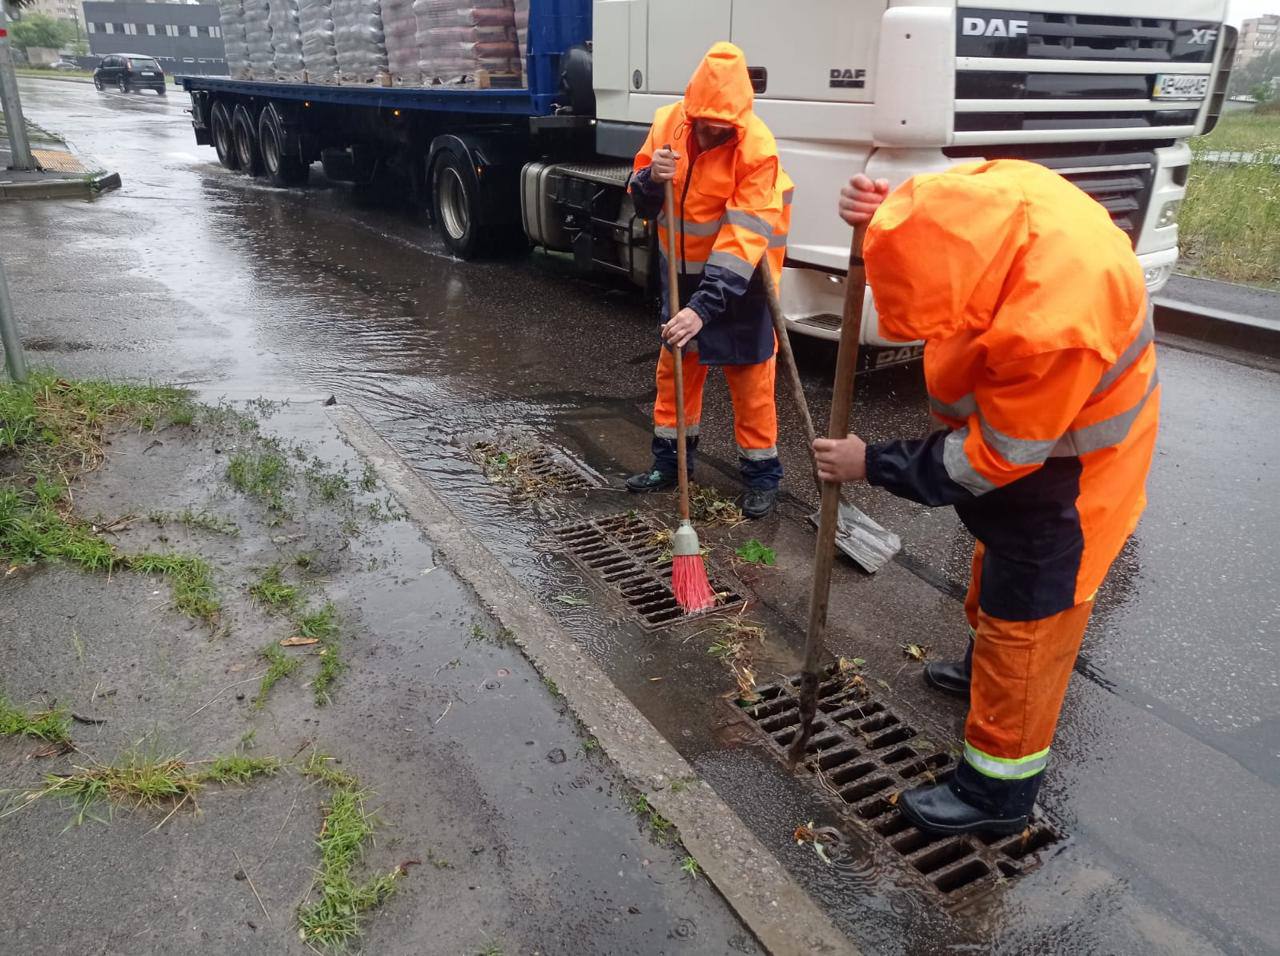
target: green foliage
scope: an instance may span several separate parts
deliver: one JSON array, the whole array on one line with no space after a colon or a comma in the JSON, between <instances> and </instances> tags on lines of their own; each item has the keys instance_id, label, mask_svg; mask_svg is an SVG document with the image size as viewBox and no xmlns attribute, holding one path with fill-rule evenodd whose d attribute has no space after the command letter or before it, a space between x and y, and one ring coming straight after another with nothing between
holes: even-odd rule
<instances>
[{"instance_id":1,"label":"green foliage","mask_svg":"<svg viewBox=\"0 0 1280 956\"><path fill-rule=\"evenodd\" d=\"M226 473L227 479L236 490L265 502L271 510L281 511L284 505L283 495L289 481L289 465L284 456L274 449L258 449L251 451L236 452L229 460Z\"/></svg>"},{"instance_id":2,"label":"green foliage","mask_svg":"<svg viewBox=\"0 0 1280 956\"><path fill-rule=\"evenodd\" d=\"M775 550L762 544L759 540L751 538L744 545L736 549L735 553L738 558L748 563L773 567L776 563L776 554Z\"/></svg>"},{"instance_id":3,"label":"green foliage","mask_svg":"<svg viewBox=\"0 0 1280 956\"><path fill-rule=\"evenodd\" d=\"M699 863L691 856L685 856L680 863L680 869L684 874L692 879L695 879L700 876L702 872Z\"/></svg>"},{"instance_id":4,"label":"green foliage","mask_svg":"<svg viewBox=\"0 0 1280 956\"><path fill-rule=\"evenodd\" d=\"M17 708L0 693L0 736L26 736L61 745L71 744L70 731L70 713L65 709L56 707L46 711L28 713Z\"/></svg>"},{"instance_id":5,"label":"green foliage","mask_svg":"<svg viewBox=\"0 0 1280 956\"><path fill-rule=\"evenodd\" d=\"M292 610L298 603L299 593L296 587L283 581L281 565L277 564L267 569L256 582L249 587L249 592L257 601L273 610L280 611Z\"/></svg>"},{"instance_id":6,"label":"green foliage","mask_svg":"<svg viewBox=\"0 0 1280 956\"><path fill-rule=\"evenodd\" d=\"M24 16L22 20L9 24L9 31L13 46L24 51L30 47L39 47L60 50L75 40L78 32L74 21L56 19L45 14L33 13Z\"/></svg>"},{"instance_id":7,"label":"green foliage","mask_svg":"<svg viewBox=\"0 0 1280 956\"><path fill-rule=\"evenodd\" d=\"M258 693L253 700L254 708L261 709L265 704L267 696L276 683L295 672L301 665L301 659L286 655L275 643L266 645L259 653L270 665L260 681Z\"/></svg>"},{"instance_id":8,"label":"green foliage","mask_svg":"<svg viewBox=\"0 0 1280 956\"><path fill-rule=\"evenodd\" d=\"M226 784L231 783L244 784L259 776L272 776L282 767L279 759L272 757L252 757L239 752L215 758L208 769L201 772L201 779L205 781Z\"/></svg>"},{"instance_id":9,"label":"green foliage","mask_svg":"<svg viewBox=\"0 0 1280 956\"><path fill-rule=\"evenodd\" d=\"M145 574L158 574L167 577L170 582L175 607L187 616L212 624L216 623L221 607L213 582L211 566L199 557L174 553L166 554L143 553L126 558L127 566L132 570Z\"/></svg>"}]
</instances>

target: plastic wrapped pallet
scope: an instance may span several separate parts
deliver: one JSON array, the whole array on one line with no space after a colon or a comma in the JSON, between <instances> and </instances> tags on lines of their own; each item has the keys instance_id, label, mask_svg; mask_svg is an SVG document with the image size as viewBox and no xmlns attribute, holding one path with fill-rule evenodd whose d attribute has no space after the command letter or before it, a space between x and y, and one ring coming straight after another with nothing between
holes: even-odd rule
<instances>
[{"instance_id":1,"label":"plastic wrapped pallet","mask_svg":"<svg viewBox=\"0 0 1280 956\"><path fill-rule=\"evenodd\" d=\"M286 80L301 81L304 67L298 0L268 0L269 16L272 31L273 67L277 78Z\"/></svg>"},{"instance_id":2,"label":"plastic wrapped pallet","mask_svg":"<svg viewBox=\"0 0 1280 956\"><path fill-rule=\"evenodd\" d=\"M345 83L363 83L374 82L388 71L387 56L380 0L333 0L332 10L335 29L335 43L341 81Z\"/></svg>"},{"instance_id":3,"label":"plastic wrapped pallet","mask_svg":"<svg viewBox=\"0 0 1280 956\"><path fill-rule=\"evenodd\" d=\"M248 49L246 41L243 6L241 0L219 0L220 24L224 42L224 54L229 76L233 78L243 78L248 72Z\"/></svg>"},{"instance_id":4,"label":"plastic wrapped pallet","mask_svg":"<svg viewBox=\"0 0 1280 956\"><path fill-rule=\"evenodd\" d=\"M338 79L338 63L331 0L299 0L299 21L302 37L302 52L304 66L309 82L336 83Z\"/></svg>"},{"instance_id":5,"label":"plastic wrapped pallet","mask_svg":"<svg viewBox=\"0 0 1280 956\"><path fill-rule=\"evenodd\" d=\"M530 0L514 0L514 17L517 36L517 44L522 86L528 88L528 31L530 7Z\"/></svg>"},{"instance_id":6,"label":"plastic wrapped pallet","mask_svg":"<svg viewBox=\"0 0 1280 956\"><path fill-rule=\"evenodd\" d=\"M413 0L381 0L382 17L389 68L394 84L406 86L418 86L421 78L417 40L417 23L413 8Z\"/></svg>"},{"instance_id":7,"label":"plastic wrapped pallet","mask_svg":"<svg viewBox=\"0 0 1280 956\"><path fill-rule=\"evenodd\" d=\"M257 79L274 79L274 54L268 2L264 0L243 0L243 5L247 55L251 75Z\"/></svg>"},{"instance_id":8,"label":"plastic wrapped pallet","mask_svg":"<svg viewBox=\"0 0 1280 956\"><path fill-rule=\"evenodd\" d=\"M473 5L457 0L415 0L414 9L417 19L420 63L425 83L444 83L475 82L478 74L518 76L519 70L513 0L481 0Z\"/></svg>"}]
</instances>

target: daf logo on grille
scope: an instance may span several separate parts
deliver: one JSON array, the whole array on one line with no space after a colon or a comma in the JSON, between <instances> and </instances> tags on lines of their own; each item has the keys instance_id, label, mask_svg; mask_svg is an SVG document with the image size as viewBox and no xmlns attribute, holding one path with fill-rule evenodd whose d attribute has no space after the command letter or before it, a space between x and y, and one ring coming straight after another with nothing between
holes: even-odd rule
<instances>
[{"instance_id":1,"label":"daf logo on grille","mask_svg":"<svg viewBox=\"0 0 1280 956\"><path fill-rule=\"evenodd\" d=\"M1188 42L1192 45L1208 45L1212 44L1216 41L1218 33L1217 29L1207 28L1193 28L1191 32L1191 36Z\"/></svg>"},{"instance_id":2,"label":"daf logo on grille","mask_svg":"<svg viewBox=\"0 0 1280 956\"><path fill-rule=\"evenodd\" d=\"M962 34L967 36L1004 37L1026 36L1028 31L1028 21L1016 19L970 17L966 16L962 20Z\"/></svg>"}]
</instances>

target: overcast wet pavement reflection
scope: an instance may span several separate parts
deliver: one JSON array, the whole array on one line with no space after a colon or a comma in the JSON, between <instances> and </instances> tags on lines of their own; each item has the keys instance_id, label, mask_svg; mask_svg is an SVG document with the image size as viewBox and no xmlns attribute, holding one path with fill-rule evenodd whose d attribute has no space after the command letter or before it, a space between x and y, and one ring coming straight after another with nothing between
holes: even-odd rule
<instances>
[{"instance_id":1,"label":"overcast wet pavement reflection","mask_svg":"<svg viewBox=\"0 0 1280 956\"><path fill-rule=\"evenodd\" d=\"M422 215L317 179L309 189L275 190L218 167L213 149L194 145L181 93L164 99L97 93L87 84L23 81L23 99L32 117L123 177L124 189L93 204L54 202L0 205L4 260L32 360L67 372L182 381L213 398L336 396L355 405L447 495L490 547L544 597L611 676L857 940L876 952L938 952L948 945L1014 952L1280 952L1274 905L1280 854L1280 534L1280 369L1184 341L1162 341L1163 421L1147 513L1102 592L1067 701L1041 805L1068 834L1041 868L955 913L917 891L881 846L850 846L831 867L789 838L798 822L836 823L830 807L745 737L722 698L734 684L707 652L707 625L644 633L602 598L583 608L550 600L565 592L592 593L598 585L547 545L548 525L571 514L624 512L637 502L608 489L557 502L517 502L485 480L464 453L468 439L500 432L534 435L573 452L612 483L646 463L656 333L650 309L638 293L608 280L574 276L565 261L541 253L466 264L447 257ZM899 648L908 641L930 645L935 656L958 653L965 644L960 605L972 542L949 511L929 511L865 487L850 492L854 502L904 538L904 555L873 578L841 566L831 608L833 652L860 657L894 707L941 740L958 738L964 709L928 694ZM805 622L812 537L802 519L815 501L797 419L779 393L787 497L777 517L712 538L733 545L755 536L778 549L777 570L743 573L759 602L749 613L770 628L762 680L794 668ZM918 366L861 377L855 404L856 429L870 441L928 429ZM704 419L702 479L732 494L737 469L723 381L712 375ZM826 420L833 357L828 345L796 342L815 420Z\"/></svg>"}]
</instances>

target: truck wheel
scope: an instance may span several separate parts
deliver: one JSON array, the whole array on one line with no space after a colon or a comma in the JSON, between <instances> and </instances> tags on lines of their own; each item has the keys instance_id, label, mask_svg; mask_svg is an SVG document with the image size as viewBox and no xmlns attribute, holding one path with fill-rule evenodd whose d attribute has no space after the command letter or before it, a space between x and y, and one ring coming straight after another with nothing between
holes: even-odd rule
<instances>
[{"instance_id":1,"label":"truck wheel","mask_svg":"<svg viewBox=\"0 0 1280 956\"><path fill-rule=\"evenodd\" d=\"M466 166L453 152L442 151L433 166L431 177L434 214L444 243L451 253L461 259L472 259L484 252L488 245L488 237L478 223L479 198Z\"/></svg>"},{"instance_id":2,"label":"truck wheel","mask_svg":"<svg viewBox=\"0 0 1280 956\"><path fill-rule=\"evenodd\" d=\"M262 174L262 162L253 119L248 110L242 103L235 107L232 117L233 139L240 169L254 177Z\"/></svg>"},{"instance_id":3,"label":"truck wheel","mask_svg":"<svg viewBox=\"0 0 1280 956\"><path fill-rule=\"evenodd\" d=\"M237 170L240 166L239 155L235 146L231 113L224 101L220 100L214 103L210 112L210 122L211 138L221 165L231 170Z\"/></svg>"},{"instance_id":4,"label":"truck wheel","mask_svg":"<svg viewBox=\"0 0 1280 956\"><path fill-rule=\"evenodd\" d=\"M308 180L310 167L293 154L286 151L284 145L286 141L278 113L274 105L268 104L260 115L258 125L258 141L264 170L273 186L283 187L304 185Z\"/></svg>"}]
</instances>

